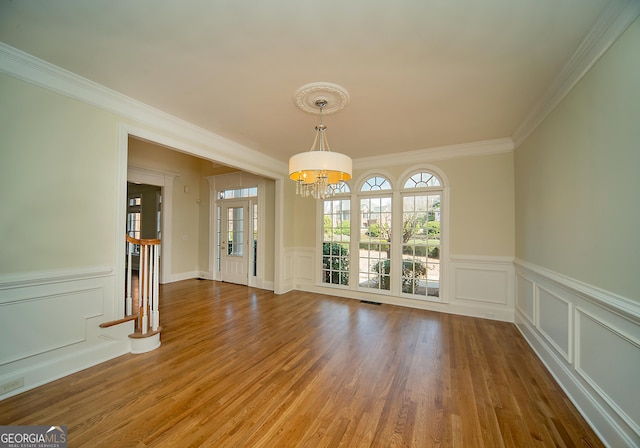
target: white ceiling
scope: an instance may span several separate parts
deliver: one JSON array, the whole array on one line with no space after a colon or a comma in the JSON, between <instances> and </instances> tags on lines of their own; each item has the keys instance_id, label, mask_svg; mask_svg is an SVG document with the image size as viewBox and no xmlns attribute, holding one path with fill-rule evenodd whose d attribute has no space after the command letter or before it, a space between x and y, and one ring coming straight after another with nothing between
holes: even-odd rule
<instances>
[{"instance_id":1,"label":"white ceiling","mask_svg":"<svg viewBox=\"0 0 640 448\"><path fill-rule=\"evenodd\" d=\"M299 110L292 99L296 90L306 83L323 81L340 84L349 92L350 102L342 112L325 117L331 149L357 158L508 137L512 136L550 86L608 5L616 0L322 0L134 0L0 0L0 40L4 43L227 138L286 162L292 154L310 149L317 117Z\"/></svg>"}]
</instances>

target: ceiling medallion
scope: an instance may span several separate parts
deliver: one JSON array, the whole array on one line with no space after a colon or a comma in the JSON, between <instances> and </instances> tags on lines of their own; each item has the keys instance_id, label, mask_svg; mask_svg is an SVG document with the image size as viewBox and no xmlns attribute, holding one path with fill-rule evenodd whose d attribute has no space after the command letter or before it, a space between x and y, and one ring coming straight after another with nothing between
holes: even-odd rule
<instances>
[{"instance_id":1,"label":"ceiling medallion","mask_svg":"<svg viewBox=\"0 0 640 448\"><path fill-rule=\"evenodd\" d=\"M318 102L324 102L327 106L322 109L322 114L326 115L335 113L340 111L349 103L349 96L347 90L337 84L326 82L313 82L302 86L295 92L294 99L298 107L305 112L316 114L321 114L318 106Z\"/></svg>"}]
</instances>

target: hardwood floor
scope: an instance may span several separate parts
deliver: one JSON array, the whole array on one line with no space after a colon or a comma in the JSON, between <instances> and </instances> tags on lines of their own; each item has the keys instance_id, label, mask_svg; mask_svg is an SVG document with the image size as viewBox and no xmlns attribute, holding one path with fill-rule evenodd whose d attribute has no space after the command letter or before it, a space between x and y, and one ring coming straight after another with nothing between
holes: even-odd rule
<instances>
[{"instance_id":1,"label":"hardwood floor","mask_svg":"<svg viewBox=\"0 0 640 448\"><path fill-rule=\"evenodd\" d=\"M0 425L68 425L69 447L517 447L599 447L603 446L541 364L513 324L383 305L379 306L298 291L279 296L266 291L210 281L190 280L161 286L162 347L144 355L126 355L0 402Z\"/></svg>"}]
</instances>

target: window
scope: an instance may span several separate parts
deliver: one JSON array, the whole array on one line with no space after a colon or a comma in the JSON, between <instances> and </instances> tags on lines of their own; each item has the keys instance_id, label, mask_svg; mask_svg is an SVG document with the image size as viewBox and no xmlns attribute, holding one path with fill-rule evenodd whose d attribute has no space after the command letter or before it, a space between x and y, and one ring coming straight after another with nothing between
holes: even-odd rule
<instances>
[{"instance_id":1,"label":"window","mask_svg":"<svg viewBox=\"0 0 640 448\"><path fill-rule=\"evenodd\" d=\"M252 223L253 245L252 272L253 277L257 276L257 262L258 230L258 204L254 203L252 207Z\"/></svg>"},{"instance_id":2,"label":"window","mask_svg":"<svg viewBox=\"0 0 640 448\"><path fill-rule=\"evenodd\" d=\"M336 285L364 291L377 292L426 300L441 300L441 263L442 243L441 230L444 187L441 178L428 170L419 170L402 179L399 188L394 189L392 180L378 174L365 178L358 191L350 192L348 185L344 184L335 187L332 197L323 201L322 263L322 283ZM351 205L359 208L351 214Z\"/></svg>"},{"instance_id":3,"label":"window","mask_svg":"<svg viewBox=\"0 0 640 448\"><path fill-rule=\"evenodd\" d=\"M227 255L242 257L244 253L243 245L244 237L244 207L229 207L227 210L227 236L226 234L227 242Z\"/></svg>"},{"instance_id":4,"label":"window","mask_svg":"<svg viewBox=\"0 0 640 448\"><path fill-rule=\"evenodd\" d=\"M218 192L218 199L233 199L242 198L253 197L257 196L257 187L251 187L249 188L242 188L234 189L222 190Z\"/></svg>"},{"instance_id":5,"label":"window","mask_svg":"<svg viewBox=\"0 0 640 448\"><path fill-rule=\"evenodd\" d=\"M215 252L216 256L216 268L218 272L221 270L221 254L222 234L221 236L222 226L221 207L217 205L216 210L216 248Z\"/></svg>"},{"instance_id":6,"label":"window","mask_svg":"<svg viewBox=\"0 0 640 448\"><path fill-rule=\"evenodd\" d=\"M402 222L402 272L401 287L402 293L418 296L424 296L439 297L440 283L440 256L441 184L438 178L427 172L420 172L410 177L405 183L402 195L403 199Z\"/></svg>"},{"instance_id":7,"label":"window","mask_svg":"<svg viewBox=\"0 0 640 448\"><path fill-rule=\"evenodd\" d=\"M391 185L388 180L383 177L378 176L374 176L366 180L363 184L361 191L366 192L371 191L391 190Z\"/></svg>"},{"instance_id":8,"label":"window","mask_svg":"<svg viewBox=\"0 0 640 448\"><path fill-rule=\"evenodd\" d=\"M128 236L137 239L141 239L141 218L142 198L140 193L129 195L128 201L126 230ZM134 255L139 255L139 245L133 245L131 253Z\"/></svg>"},{"instance_id":9,"label":"window","mask_svg":"<svg viewBox=\"0 0 640 448\"><path fill-rule=\"evenodd\" d=\"M347 184L342 183L332 187L334 196L323 201L323 226L322 249L322 283L349 286L349 255L351 214L350 209L350 197L341 195L347 195L350 191Z\"/></svg>"},{"instance_id":10,"label":"window","mask_svg":"<svg viewBox=\"0 0 640 448\"><path fill-rule=\"evenodd\" d=\"M365 180L361 188L359 203L360 224L359 228L358 285L363 288L383 290L390 290L392 266L391 262L392 202L392 194L390 182L385 177L375 176Z\"/></svg>"}]
</instances>

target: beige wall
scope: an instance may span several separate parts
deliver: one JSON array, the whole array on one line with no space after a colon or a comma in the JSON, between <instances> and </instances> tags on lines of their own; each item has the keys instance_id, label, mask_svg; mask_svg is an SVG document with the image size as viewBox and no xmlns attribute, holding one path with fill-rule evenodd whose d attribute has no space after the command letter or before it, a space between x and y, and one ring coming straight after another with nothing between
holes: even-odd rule
<instances>
[{"instance_id":1,"label":"beige wall","mask_svg":"<svg viewBox=\"0 0 640 448\"><path fill-rule=\"evenodd\" d=\"M449 179L450 197L450 211L450 255L467 255L512 257L515 251L513 154L509 152L482 156L459 158L435 162L433 164L441 169Z\"/></svg>"},{"instance_id":2,"label":"beige wall","mask_svg":"<svg viewBox=\"0 0 640 448\"><path fill-rule=\"evenodd\" d=\"M115 265L116 186L114 182L117 158L117 116L5 75L0 74L0 205L0 274L10 274Z\"/></svg>"},{"instance_id":3,"label":"beige wall","mask_svg":"<svg viewBox=\"0 0 640 448\"><path fill-rule=\"evenodd\" d=\"M315 247L317 236L317 221L316 200L311 198L303 198L295 193L295 182L286 179L285 187L286 191L285 200L285 214L284 219L285 223L284 242L284 247Z\"/></svg>"},{"instance_id":4,"label":"beige wall","mask_svg":"<svg viewBox=\"0 0 640 448\"><path fill-rule=\"evenodd\" d=\"M434 166L443 172L448 180L450 195L449 213L450 254L455 255L493 256L510 257L514 256L514 199L513 154L509 152L473 157L456 158L424 164L424 166ZM295 207L295 245L303 247L316 247L316 223L318 219L314 199L296 197L293 202ZM416 166L413 163L388 167L383 167L379 170L355 170L350 186L353 190L366 174L379 173L388 176L394 185L401 181L401 176Z\"/></svg>"},{"instance_id":5,"label":"beige wall","mask_svg":"<svg viewBox=\"0 0 640 448\"><path fill-rule=\"evenodd\" d=\"M209 272L209 245L210 223L210 203L209 182L204 178L210 174L206 174L201 177L198 187L200 204L199 205L199 228L198 239L199 243L198 254L198 262L199 270L205 272ZM203 161L203 163L210 166L210 163ZM207 170L206 166L203 166L203 171ZM215 261L211 260L212 264Z\"/></svg>"},{"instance_id":6,"label":"beige wall","mask_svg":"<svg viewBox=\"0 0 640 448\"><path fill-rule=\"evenodd\" d=\"M298 235L297 228L302 227L313 220L313 216L303 216L296 208L297 202L297 198L295 194L295 184L287 178L283 182L283 206L284 210L282 223L283 231L282 230L283 238L282 244L284 248L292 248L299 244L303 244L306 246L313 246L313 242L309 243L306 237Z\"/></svg>"},{"instance_id":7,"label":"beige wall","mask_svg":"<svg viewBox=\"0 0 640 448\"><path fill-rule=\"evenodd\" d=\"M194 157L144 141L130 138L129 142L128 161L129 165L178 174L173 180L172 227L172 274L179 274L199 271L200 232L201 222L200 218L201 192L201 183L204 177L202 161Z\"/></svg>"},{"instance_id":8,"label":"beige wall","mask_svg":"<svg viewBox=\"0 0 640 448\"><path fill-rule=\"evenodd\" d=\"M265 185L265 208L264 212L265 226L265 235L259 237L263 245L263 249L265 253L264 280L268 282L273 282L275 277L274 263L275 245L275 240L274 236L276 231L275 226L275 181L271 180L266 180Z\"/></svg>"},{"instance_id":9,"label":"beige wall","mask_svg":"<svg viewBox=\"0 0 640 448\"><path fill-rule=\"evenodd\" d=\"M640 100L640 21L636 20L526 141L515 151L516 199L516 253L518 258L633 300L640 301L640 282L637 277L640 270Z\"/></svg>"},{"instance_id":10,"label":"beige wall","mask_svg":"<svg viewBox=\"0 0 640 448\"><path fill-rule=\"evenodd\" d=\"M125 206L116 201L117 187L118 128L122 118L86 104L4 75L0 75L0 200L4 211L0 215L0 274L18 274L93 267L115 266L117 209ZM229 171L214 168L210 162L137 139L130 139L128 163L136 166L180 174L174 180L173 203L173 229L172 274L208 270L208 185L204 177ZM273 267L271 262L268 270L271 274L269 281L273 281ZM185 193L184 186L189 187L189 193Z\"/></svg>"},{"instance_id":11,"label":"beige wall","mask_svg":"<svg viewBox=\"0 0 640 448\"><path fill-rule=\"evenodd\" d=\"M136 139L129 139L129 165L178 174L175 178L173 192L172 273L177 275L189 272L209 272L210 200L210 185L206 177L232 172L237 170L223 167L215 167L211 162L148 142ZM275 235L275 183L271 180L265 180L265 234L261 239L265 253L264 280L271 283L274 279L274 267L273 263L275 247L273 235ZM185 193L185 187L189 187L189 193Z\"/></svg>"}]
</instances>

